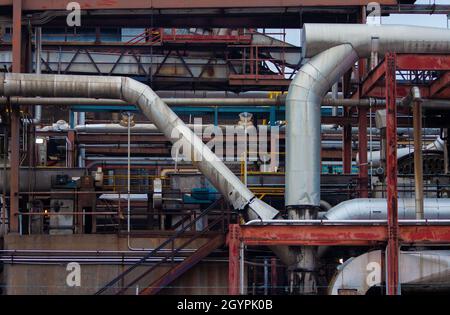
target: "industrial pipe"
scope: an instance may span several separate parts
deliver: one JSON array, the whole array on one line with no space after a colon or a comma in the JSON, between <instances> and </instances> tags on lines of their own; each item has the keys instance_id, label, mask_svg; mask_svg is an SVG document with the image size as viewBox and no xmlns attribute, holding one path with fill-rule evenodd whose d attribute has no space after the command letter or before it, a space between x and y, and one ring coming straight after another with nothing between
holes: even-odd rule
<instances>
[{"instance_id":1,"label":"industrial pipe","mask_svg":"<svg viewBox=\"0 0 450 315\"><path fill-rule=\"evenodd\" d=\"M1 73L0 78L0 95L34 97L38 96L47 97L79 97L120 99L132 104L136 104L145 116L158 127L161 132L172 142L178 144L190 153L188 156L192 162L226 198L236 210L247 210L248 217L252 219L262 218L271 219L278 215L278 211L255 196L236 176L208 147L198 136L187 127L184 123L147 85L126 77L77 76L65 75L43 75L8 73Z\"/></svg>"},{"instance_id":2,"label":"industrial pipe","mask_svg":"<svg viewBox=\"0 0 450 315\"><path fill-rule=\"evenodd\" d=\"M286 97L283 95L277 98L192 98L161 98L168 106L195 106L202 107L225 106L253 106L257 107L274 106L281 106L285 105ZM38 104L47 105L64 105L69 106L82 105L105 106L130 106L135 105L125 101L116 99L88 98L77 98L65 97L51 98L47 97L43 98L27 97L10 97L9 102L13 105L34 105ZM341 106L348 107L378 107L385 106L385 100L376 98L356 99L334 99L327 97L322 100L321 106L337 107ZM441 100L423 99L423 107L427 109L437 109L441 110L450 109L450 102L445 100ZM0 97L0 105L4 105L8 103L8 99L4 97ZM401 105L401 98L396 102Z\"/></svg>"},{"instance_id":3,"label":"industrial pipe","mask_svg":"<svg viewBox=\"0 0 450 315\"><path fill-rule=\"evenodd\" d=\"M359 219L357 220L328 220L324 219L310 220L281 220L273 219L271 220L252 220L245 223L245 225L280 225L284 226L297 225L323 225L327 226L342 225L371 225L369 226L378 225L387 225L387 219L381 220L382 219L364 220ZM400 225L404 224L408 225L413 224L419 225L434 224L441 224L445 225L450 224L450 220L446 219L423 219L421 220L399 220Z\"/></svg>"},{"instance_id":4,"label":"industrial pipe","mask_svg":"<svg viewBox=\"0 0 450 315\"><path fill-rule=\"evenodd\" d=\"M37 75L41 74L41 63L42 41L42 31L41 27L36 27L35 30L35 72ZM24 119L24 123L37 125L41 122L42 114L42 105L36 105L34 109L34 118L30 119ZM37 98L36 101L40 101ZM39 103L33 103L36 104L41 104Z\"/></svg>"},{"instance_id":5,"label":"industrial pipe","mask_svg":"<svg viewBox=\"0 0 450 315\"><path fill-rule=\"evenodd\" d=\"M323 219L328 220L386 220L387 216L387 203L385 198L359 198L357 199L347 200L335 206L324 214ZM431 219L437 220L450 219L450 200L446 198L426 198L424 201L424 219L430 220ZM398 201L398 218L401 220L409 220L416 219L415 203L415 199L409 198L400 198Z\"/></svg>"},{"instance_id":6,"label":"industrial pipe","mask_svg":"<svg viewBox=\"0 0 450 315\"><path fill-rule=\"evenodd\" d=\"M413 87L410 92L411 100L411 105L413 110L414 148L414 163L415 185L415 195L416 215L416 219L424 219L424 212L423 189L423 164L422 141L422 103L421 99L420 90L418 87Z\"/></svg>"},{"instance_id":7,"label":"industrial pipe","mask_svg":"<svg viewBox=\"0 0 450 315\"><path fill-rule=\"evenodd\" d=\"M333 84L337 82L359 59L370 57L374 39L377 43L377 53L382 54L390 51L400 53L450 53L450 30L445 29L405 26L358 25L338 24L304 24L302 39L302 53L305 58L311 58L301 68L291 83L286 101L287 138L286 143L286 198L285 203L288 211L298 218L307 219L315 219L320 201L321 146L320 109L322 100ZM303 247L299 255L298 268L305 271L305 278L315 268L314 255L314 249ZM306 290L313 291L314 280L309 278L309 284L302 283Z\"/></svg>"},{"instance_id":8,"label":"industrial pipe","mask_svg":"<svg viewBox=\"0 0 450 315\"><path fill-rule=\"evenodd\" d=\"M320 105L323 98L333 84L361 58L370 57L372 40L377 37L379 54L391 51L402 53L450 53L450 30L445 29L407 26L388 26L333 24L304 24L302 40L302 50L305 57L313 57L301 68L292 82L286 100L287 131L286 184L286 206L318 206L320 201Z\"/></svg>"}]
</instances>

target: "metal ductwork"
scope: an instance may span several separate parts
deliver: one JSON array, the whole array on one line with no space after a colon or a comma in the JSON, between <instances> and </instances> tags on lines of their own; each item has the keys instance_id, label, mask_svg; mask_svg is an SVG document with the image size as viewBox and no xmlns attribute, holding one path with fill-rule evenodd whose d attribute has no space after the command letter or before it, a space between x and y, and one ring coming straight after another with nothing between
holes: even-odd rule
<instances>
[{"instance_id":1,"label":"metal ductwork","mask_svg":"<svg viewBox=\"0 0 450 315\"><path fill-rule=\"evenodd\" d=\"M324 214L323 219L332 220L379 220L387 218L387 203L385 198L360 198L345 201L335 206ZM442 198L428 198L424 200L424 219L450 219L450 199ZM398 218L401 220L416 219L415 198L405 198L403 199L398 199Z\"/></svg>"},{"instance_id":2,"label":"metal ductwork","mask_svg":"<svg viewBox=\"0 0 450 315\"><path fill-rule=\"evenodd\" d=\"M361 58L370 57L372 52L383 54L390 51L400 53L450 53L450 30L435 28L404 26L359 25L337 24L304 24L302 39L302 50L304 58L311 58L301 68L291 83L286 100L286 117L287 123L286 134L286 177L285 182L286 196L285 204L289 213L289 218L306 219L314 219L320 203L321 145L321 133L320 106L323 98L337 81ZM314 249L309 247L303 247L299 253L297 249L292 250L298 258L297 270L302 270L303 274L314 273ZM308 291L314 291L314 280L310 279L308 284L303 284Z\"/></svg>"},{"instance_id":3,"label":"metal ductwork","mask_svg":"<svg viewBox=\"0 0 450 315\"><path fill-rule=\"evenodd\" d=\"M375 51L381 55L389 51L399 53L448 53L450 50L450 41L449 36L450 30L441 28L398 25L375 25L353 24L304 24L302 40L302 53L305 58L310 58L330 48L343 44L350 44L358 54L360 58L370 57L371 53Z\"/></svg>"},{"instance_id":4,"label":"metal ductwork","mask_svg":"<svg viewBox=\"0 0 450 315\"><path fill-rule=\"evenodd\" d=\"M0 95L9 96L40 97L79 97L119 99L138 106L141 111L172 143L176 143L188 150L192 162L226 198L236 210L252 210L247 212L249 218L254 219L260 218L269 219L273 218L279 214L277 210L257 198L191 130L184 123L148 86L132 79L123 77L80 76L61 75L43 75L6 73L0 75Z\"/></svg>"},{"instance_id":5,"label":"metal ductwork","mask_svg":"<svg viewBox=\"0 0 450 315\"><path fill-rule=\"evenodd\" d=\"M342 202L329 210L320 219L336 221L337 220L387 220L387 202L385 198L359 198ZM443 220L450 219L450 199L444 198L426 198L424 201L424 215L423 219L430 220ZM416 200L413 198L402 198L398 200L398 220L416 220ZM329 250L329 246L323 246L318 248L318 257L322 257Z\"/></svg>"},{"instance_id":6,"label":"metal ductwork","mask_svg":"<svg viewBox=\"0 0 450 315\"><path fill-rule=\"evenodd\" d=\"M428 287L432 285L443 288L450 288L450 251L446 250L429 250L425 251L414 251L408 252L404 251L400 252L399 261L399 278L402 285L410 285L414 287ZM334 295L365 295L371 287L379 286L383 283L382 267L384 263L381 250L376 250L350 259L338 267L338 270L330 284L329 289L329 294Z\"/></svg>"},{"instance_id":7,"label":"metal ductwork","mask_svg":"<svg viewBox=\"0 0 450 315\"><path fill-rule=\"evenodd\" d=\"M320 157L321 129L321 113L320 106L322 99L328 91L333 83L337 81L355 62L359 58L350 45L346 44L329 49L306 63L299 71L290 86L286 102L287 131L286 144L286 180L285 184L286 194L286 206L306 205L311 206L320 206L320 177L321 161Z\"/></svg>"},{"instance_id":8,"label":"metal ductwork","mask_svg":"<svg viewBox=\"0 0 450 315\"><path fill-rule=\"evenodd\" d=\"M320 103L333 84L361 58L369 57L374 48L381 54L391 51L399 53L450 53L450 30L437 28L388 25L390 26L370 25L324 24L304 24L302 50L305 58L313 57L303 65L291 84L286 101L287 139L286 158L286 206L296 206L301 205L318 206L320 201Z\"/></svg>"}]
</instances>

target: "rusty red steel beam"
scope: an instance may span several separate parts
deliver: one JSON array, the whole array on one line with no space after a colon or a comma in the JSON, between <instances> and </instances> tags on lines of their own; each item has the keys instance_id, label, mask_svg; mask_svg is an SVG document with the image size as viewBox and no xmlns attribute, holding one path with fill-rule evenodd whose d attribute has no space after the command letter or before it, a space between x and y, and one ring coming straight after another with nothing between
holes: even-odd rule
<instances>
[{"instance_id":1,"label":"rusty red steel beam","mask_svg":"<svg viewBox=\"0 0 450 315\"><path fill-rule=\"evenodd\" d=\"M422 98L426 98L427 99L431 98L436 99L450 99L450 89L444 89L441 93L437 94L432 97L429 86L418 86L419 90L420 88ZM409 93L411 88L417 85L407 84L397 85L397 97L401 98L407 96ZM370 93L364 96L366 97L383 98L385 95L385 86L375 87Z\"/></svg>"},{"instance_id":2,"label":"rusty red steel beam","mask_svg":"<svg viewBox=\"0 0 450 315\"><path fill-rule=\"evenodd\" d=\"M388 230L386 225L348 225L343 224L339 225L278 225L244 226L230 225L230 231L233 226L233 233L238 234L233 237L237 243L237 249L240 241L249 246L275 246L279 245L296 246L369 246L385 244L388 240ZM399 242L406 245L413 244L450 244L450 227L443 225L399 225ZM235 255L239 256L238 251Z\"/></svg>"},{"instance_id":3,"label":"rusty red steel beam","mask_svg":"<svg viewBox=\"0 0 450 315\"><path fill-rule=\"evenodd\" d=\"M278 286L277 266L277 259L274 257L272 257L271 260L271 293L272 295L276 294L276 293Z\"/></svg>"},{"instance_id":4,"label":"rusty red steel beam","mask_svg":"<svg viewBox=\"0 0 450 315\"><path fill-rule=\"evenodd\" d=\"M21 26L22 12L22 0L14 1L13 12L13 22L12 45L12 72L18 73L22 72L21 61L22 31L21 32L22 24Z\"/></svg>"},{"instance_id":5,"label":"rusty red steel beam","mask_svg":"<svg viewBox=\"0 0 450 315\"><path fill-rule=\"evenodd\" d=\"M446 89L450 87L450 71L449 71L447 72L446 72L438 79L431 84L429 90L430 88L430 96L433 97L439 94L445 90Z\"/></svg>"},{"instance_id":6,"label":"rusty red steel beam","mask_svg":"<svg viewBox=\"0 0 450 315\"><path fill-rule=\"evenodd\" d=\"M239 262L240 254L240 245L241 227L235 224L229 225L229 231L227 237L227 242L229 250L229 262L228 267L229 265L228 276L228 295L239 295L239 282L240 266Z\"/></svg>"},{"instance_id":7,"label":"rusty red steel beam","mask_svg":"<svg viewBox=\"0 0 450 315\"><path fill-rule=\"evenodd\" d=\"M17 215L19 212L19 186L20 150L20 110L18 107L14 107L11 114L11 122L10 126L11 134L11 141L10 145L11 149L10 164L11 173L10 180L10 217L12 218L10 222L10 232L19 232L19 225ZM18 0L14 1L13 12L13 29L12 40L13 44L12 51L12 71L18 73L22 72L22 28L21 24L22 12L22 0Z\"/></svg>"},{"instance_id":8,"label":"rusty red steel beam","mask_svg":"<svg viewBox=\"0 0 450 315\"><path fill-rule=\"evenodd\" d=\"M446 55L418 54L399 54L397 57L397 70L426 71L426 70L433 71L450 71L450 56ZM385 77L384 66L385 61L383 60L376 68L369 73L362 83L359 97L384 97L385 93L385 86L379 86L380 81ZM447 80L450 80L449 76L444 76L441 81L437 82L435 87L431 86L431 87L424 86L420 87L423 97L433 98L434 97L445 99L450 97L450 92L446 92L441 95L442 90L448 86ZM403 97L407 95L412 85L407 84L397 85L397 97ZM355 94L353 98L358 97Z\"/></svg>"},{"instance_id":9,"label":"rusty red steel beam","mask_svg":"<svg viewBox=\"0 0 450 315\"><path fill-rule=\"evenodd\" d=\"M368 140L367 129L368 125L367 120L368 109L361 107L358 110L358 142L359 164L359 178L360 198L368 198L368 161L367 157L368 153Z\"/></svg>"},{"instance_id":10,"label":"rusty red steel beam","mask_svg":"<svg viewBox=\"0 0 450 315\"><path fill-rule=\"evenodd\" d=\"M387 204L388 230L387 259L387 291L388 295L395 295L399 294L399 245L398 232L399 228L398 221L398 202L397 179L397 125L396 84L396 57L395 53L386 53L384 65L385 67L386 117L386 163Z\"/></svg>"},{"instance_id":11,"label":"rusty red steel beam","mask_svg":"<svg viewBox=\"0 0 450 315\"><path fill-rule=\"evenodd\" d=\"M434 70L443 70L450 71L450 55L442 55L438 54L434 55L428 54L397 54L397 70L413 70L417 71Z\"/></svg>"},{"instance_id":12,"label":"rusty red steel beam","mask_svg":"<svg viewBox=\"0 0 450 315\"><path fill-rule=\"evenodd\" d=\"M225 1L221 0L193 0L189 1L171 0L104 0L100 1L84 0L77 0L83 10L116 9L186 9L229 8L239 8L286 7L325 6L359 6L366 5L372 1L369 0L276 0L248 0L246 1L232 0ZM65 10L69 1L65 0L23 0L23 6L24 10ZM397 0L377 0L381 4L392 5L399 4ZM0 5L10 5L18 0L0 0Z\"/></svg>"},{"instance_id":13,"label":"rusty red steel beam","mask_svg":"<svg viewBox=\"0 0 450 315\"><path fill-rule=\"evenodd\" d=\"M382 61L377 67L370 72L369 72L367 76L363 81L360 90L360 96L358 97L362 98L372 91L382 79L385 75L385 70L384 61Z\"/></svg>"}]
</instances>

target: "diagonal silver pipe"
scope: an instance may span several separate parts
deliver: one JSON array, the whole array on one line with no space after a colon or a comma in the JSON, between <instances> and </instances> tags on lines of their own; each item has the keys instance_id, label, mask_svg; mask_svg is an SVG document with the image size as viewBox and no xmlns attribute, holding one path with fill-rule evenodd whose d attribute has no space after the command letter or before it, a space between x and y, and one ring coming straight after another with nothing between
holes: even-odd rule
<instances>
[{"instance_id":1,"label":"diagonal silver pipe","mask_svg":"<svg viewBox=\"0 0 450 315\"><path fill-rule=\"evenodd\" d=\"M247 210L248 218L253 219L263 218L270 219L278 215L278 211L260 200L248 189L202 141L148 86L132 79L123 77L80 76L62 75L42 75L9 73L0 75L0 95L9 96L40 97L77 97L98 98L119 99L138 106L141 111L172 143L176 143L188 151L192 162L211 182L237 210Z\"/></svg>"}]
</instances>

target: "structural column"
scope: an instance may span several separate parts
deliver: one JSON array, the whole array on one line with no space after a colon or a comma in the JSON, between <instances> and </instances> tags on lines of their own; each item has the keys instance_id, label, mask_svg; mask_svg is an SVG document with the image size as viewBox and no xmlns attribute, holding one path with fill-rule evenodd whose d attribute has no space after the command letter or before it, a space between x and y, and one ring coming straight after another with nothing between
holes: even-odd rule
<instances>
[{"instance_id":1,"label":"structural column","mask_svg":"<svg viewBox=\"0 0 450 315\"><path fill-rule=\"evenodd\" d=\"M343 136L343 147L342 151L343 169L343 174L352 174L352 124L348 121L352 114L352 107L344 107L344 115ZM353 70L354 69L350 69L343 77L342 82L342 89L343 97L346 98L350 96L350 82Z\"/></svg>"},{"instance_id":2,"label":"structural column","mask_svg":"<svg viewBox=\"0 0 450 315\"><path fill-rule=\"evenodd\" d=\"M9 216L10 224L10 232L18 232L19 230L18 218L19 208L19 179L20 157L20 111L18 107L13 107L11 115L11 130L10 153L10 218ZM12 63L12 72L18 73L22 71L21 66L21 56L22 36L21 27L22 5L22 0L13 1L13 23L12 46L12 54L13 58Z\"/></svg>"},{"instance_id":3,"label":"structural column","mask_svg":"<svg viewBox=\"0 0 450 315\"><path fill-rule=\"evenodd\" d=\"M398 202L397 179L397 119L396 96L396 55L393 53L387 53L385 57L386 77L386 84L385 88L386 94L386 150L387 164L386 168L387 184L387 204L388 226L387 263L387 295L395 295L400 293L399 286L399 252L398 229Z\"/></svg>"},{"instance_id":4,"label":"structural column","mask_svg":"<svg viewBox=\"0 0 450 315\"><path fill-rule=\"evenodd\" d=\"M239 295L240 263L240 226L236 224L233 224L229 226L228 240L229 254L229 272L228 291L229 295Z\"/></svg>"},{"instance_id":5,"label":"structural column","mask_svg":"<svg viewBox=\"0 0 450 315\"><path fill-rule=\"evenodd\" d=\"M359 114L358 124L359 128L358 136L358 140L359 172L359 184L360 198L368 198L368 171L367 150L368 146L367 131L367 109L360 106L358 110Z\"/></svg>"},{"instance_id":6,"label":"structural column","mask_svg":"<svg viewBox=\"0 0 450 315\"><path fill-rule=\"evenodd\" d=\"M274 295L277 293L278 282L277 269L277 259L274 257L272 257L271 260L271 294Z\"/></svg>"},{"instance_id":7,"label":"structural column","mask_svg":"<svg viewBox=\"0 0 450 315\"><path fill-rule=\"evenodd\" d=\"M343 149L342 153L343 165L343 173L346 174L351 174L352 170L352 125L346 122L343 127ZM346 118L350 117L350 111L348 108L344 108L344 113L345 111L344 117Z\"/></svg>"},{"instance_id":8,"label":"structural column","mask_svg":"<svg viewBox=\"0 0 450 315\"><path fill-rule=\"evenodd\" d=\"M417 99L414 94L414 90L420 91L414 88L411 92L413 99L412 105L413 107L414 150L414 163L415 185L415 197L416 215L416 219L420 220L424 219L424 207L423 184L423 166L422 143L422 103L421 99Z\"/></svg>"},{"instance_id":9,"label":"structural column","mask_svg":"<svg viewBox=\"0 0 450 315\"><path fill-rule=\"evenodd\" d=\"M368 158L367 154L368 148L367 125L367 119L368 109L359 106L358 111L358 146L359 168L359 198L368 198ZM367 66L367 59L360 59L358 62L358 79L361 83L366 74ZM362 24L366 24L367 16L366 7L362 5L361 9L360 22ZM360 89L358 89L358 94L359 96Z\"/></svg>"}]
</instances>

